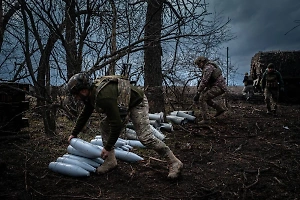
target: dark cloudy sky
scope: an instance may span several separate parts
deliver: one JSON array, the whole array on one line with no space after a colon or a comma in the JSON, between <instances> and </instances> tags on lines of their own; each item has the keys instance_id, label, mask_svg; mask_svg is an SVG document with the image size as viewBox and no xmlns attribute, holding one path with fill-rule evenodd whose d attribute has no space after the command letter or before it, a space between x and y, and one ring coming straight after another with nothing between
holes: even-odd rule
<instances>
[{"instance_id":1,"label":"dark cloudy sky","mask_svg":"<svg viewBox=\"0 0 300 200\"><path fill-rule=\"evenodd\" d=\"M235 79L236 84L242 84L240 82L244 73L250 71L250 66L251 58L259 51L268 51L279 50L283 51L288 50L300 50L300 26L291 31L292 28L300 24L300 0L208 0L205 2L209 3L209 8L212 12L214 10L222 15L223 17L232 19L231 20L230 24L232 32L236 35L236 39L224 44L224 47L229 47L229 54L232 65L238 67L238 73L240 77L237 76L236 81ZM226 48L224 53L226 56Z\"/></svg>"}]
</instances>

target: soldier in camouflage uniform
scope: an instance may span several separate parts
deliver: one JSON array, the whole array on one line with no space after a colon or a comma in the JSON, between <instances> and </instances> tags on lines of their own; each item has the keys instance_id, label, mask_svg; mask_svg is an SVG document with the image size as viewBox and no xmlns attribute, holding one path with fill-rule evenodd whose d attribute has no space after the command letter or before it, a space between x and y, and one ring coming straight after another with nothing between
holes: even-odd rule
<instances>
[{"instance_id":1,"label":"soldier in camouflage uniform","mask_svg":"<svg viewBox=\"0 0 300 200\"><path fill-rule=\"evenodd\" d=\"M202 76L201 81L197 89L197 93L194 98L194 102L195 104L199 104L201 111L201 113L203 120L198 123L203 124L205 124L210 122L208 115L208 105L216 110L216 113L214 117L216 117L222 114L227 110L222 106L213 101L214 98L219 96L227 92L228 92L227 86L226 85L225 80L219 67L214 63L209 61L208 58L200 56L196 59L194 63L202 70Z\"/></svg>"},{"instance_id":2,"label":"soldier in camouflage uniform","mask_svg":"<svg viewBox=\"0 0 300 200\"><path fill-rule=\"evenodd\" d=\"M267 105L267 114L270 114L272 111L275 115L277 110L277 105L279 98L279 92L282 91L283 93L284 89L284 85L283 80L281 75L275 68L273 63L270 63L267 67L267 68L262 77L261 84L261 86L264 92L266 107Z\"/></svg>"},{"instance_id":3,"label":"soldier in camouflage uniform","mask_svg":"<svg viewBox=\"0 0 300 200\"><path fill-rule=\"evenodd\" d=\"M254 92L253 81L251 74L250 77L247 71L244 76L243 82L244 86L244 87L242 91L243 95L247 96L246 97L246 99L247 101L254 96Z\"/></svg>"},{"instance_id":4,"label":"soldier in camouflage uniform","mask_svg":"<svg viewBox=\"0 0 300 200\"><path fill-rule=\"evenodd\" d=\"M104 146L103 150L99 156L105 160L103 164L97 168L97 174L104 174L117 166L117 161L115 157L114 145L119 137L121 132L125 127L130 117L137 135L142 144L154 150L161 156L167 158L169 165L169 171L168 178L176 178L179 176L183 166L182 162L178 159L164 142L156 138L151 131L148 111L149 109L148 102L143 90L133 85L131 85L129 81L120 76L104 76L92 82L86 73L79 73L71 77L67 84L68 90L77 100L83 101L85 105L82 112L78 118L75 126L68 140L78 136L79 133L83 128L95 109L98 113L103 113L107 116L100 122L100 130Z\"/></svg>"}]
</instances>

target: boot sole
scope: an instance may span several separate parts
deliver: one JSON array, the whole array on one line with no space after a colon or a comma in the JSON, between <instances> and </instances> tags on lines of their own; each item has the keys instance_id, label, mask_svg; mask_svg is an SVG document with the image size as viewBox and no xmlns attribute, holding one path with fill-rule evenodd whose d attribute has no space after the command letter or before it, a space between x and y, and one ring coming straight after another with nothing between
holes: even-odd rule
<instances>
[{"instance_id":1,"label":"boot sole","mask_svg":"<svg viewBox=\"0 0 300 200\"><path fill-rule=\"evenodd\" d=\"M225 113L227 111L225 110L221 112L216 114L216 115L213 116L216 117L217 117Z\"/></svg>"},{"instance_id":2,"label":"boot sole","mask_svg":"<svg viewBox=\"0 0 300 200\"><path fill-rule=\"evenodd\" d=\"M117 168L117 164L115 167L111 168L104 172L98 172L96 169L96 174L101 175L105 174Z\"/></svg>"},{"instance_id":3,"label":"boot sole","mask_svg":"<svg viewBox=\"0 0 300 200\"><path fill-rule=\"evenodd\" d=\"M175 177L171 177L169 176L166 178L171 179L178 179L181 175L183 168L183 164L179 167L179 171L178 169L179 173L178 171L177 176Z\"/></svg>"}]
</instances>

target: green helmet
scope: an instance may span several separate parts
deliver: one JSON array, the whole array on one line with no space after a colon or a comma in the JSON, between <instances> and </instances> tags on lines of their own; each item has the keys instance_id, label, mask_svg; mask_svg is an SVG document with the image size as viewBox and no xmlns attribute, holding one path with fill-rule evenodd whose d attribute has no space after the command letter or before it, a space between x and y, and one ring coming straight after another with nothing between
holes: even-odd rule
<instances>
[{"instance_id":1,"label":"green helmet","mask_svg":"<svg viewBox=\"0 0 300 200\"><path fill-rule=\"evenodd\" d=\"M202 62L206 62L204 63L208 62L208 58L203 56L199 56L199 58L198 56L194 62L195 65L199 65L201 61Z\"/></svg>"},{"instance_id":2,"label":"green helmet","mask_svg":"<svg viewBox=\"0 0 300 200\"><path fill-rule=\"evenodd\" d=\"M69 80L67 84L67 88L68 92L72 95L77 94L83 89L90 89L90 88L92 85L92 81L89 77L87 73L79 73L74 75L69 79Z\"/></svg>"}]
</instances>

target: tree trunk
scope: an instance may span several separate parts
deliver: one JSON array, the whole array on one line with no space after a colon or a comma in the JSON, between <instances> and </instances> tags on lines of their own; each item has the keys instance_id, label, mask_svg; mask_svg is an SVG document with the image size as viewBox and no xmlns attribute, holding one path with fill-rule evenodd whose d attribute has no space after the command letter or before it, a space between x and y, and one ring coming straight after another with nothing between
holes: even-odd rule
<instances>
[{"instance_id":1,"label":"tree trunk","mask_svg":"<svg viewBox=\"0 0 300 200\"><path fill-rule=\"evenodd\" d=\"M2 0L0 0L0 52L1 52L4 36L4 35L6 28L7 25L9 21L13 16L20 8L19 2L15 2L14 5L13 4L6 13L3 12L4 8L3 9L3 4Z\"/></svg>"},{"instance_id":2,"label":"tree trunk","mask_svg":"<svg viewBox=\"0 0 300 200\"><path fill-rule=\"evenodd\" d=\"M76 1L70 0L66 0L65 17L66 31L65 42L66 40L65 49L66 53L67 73L68 79L72 77L75 74L81 71L81 59L79 62L77 54L78 55L76 43L76 25L75 27L76 20L76 16L75 9Z\"/></svg>"},{"instance_id":3,"label":"tree trunk","mask_svg":"<svg viewBox=\"0 0 300 200\"><path fill-rule=\"evenodd\" d=\"M145 33L145 38L146 40L144 44L145 45L144 58L145 64L144 68L145 82L145 93L147 96L149 101L150 113L164 112L165 108L164 103L164 96L162 84L162 72L161 61L162 51L160 41L162 23L163 1L150 0L148 3L146 18Z\"/></svg>"},{"instance_id":4,"label":"tree trunk","mask_svg":"<svg viewBox=\"0 0 300 200\"><path fill-rule=\"evenodd\" d=\"M76 1L72 0L66 0L65 16L66 32L65 41L65 45L64 45L66 53L67 75L68 79L69 79L75 74L80 72L81 70L81 66L82 60L81 56L78 56L78 53L76 43L76 25L75 27L76 19L76 13L75 11ZM68 97L69 101L70 113L75 116L78 116L78 111L77 106L73 99Z\"/></svg>"},{"instance_id":5,"label":"tree trunk","mask_svg":"<svg viewBox=\"0 0 300 200\"><path fill-rule=\"evenodd\" d=\"M113 15L112 16L112 25L111 42L111 54L113 54L115 53L117 49L116 40L117 21L117 13L116 6L114 0L109 0L109 2L110 2ZM115 73L115 69L116 61L112 61L109 66L108 73L110 75L114 75Z\"/></svg>"},{"instance_id":6,"label":"tree trunk","mask_svg":"<svg viewBox=\"0 0 300 200\"><path fill-rule=\"evenodd\" d=\"M54 46L54 45L58 38L56 34L51 33L44 49L41 41L39 37L36 37L41 55L38 68L37 75L37 80L34 84L37 94L40 98L37 99L37 105L39 112L43 118L45 134L50 137L55 135L56 127L56 117L53 111L52 107L52 103L50 95L50 68L49 63L51 52ZM34 34L36 36L38 35L37 30L34 24L32 13L26 6L25 2L23 2L21 11L23 15L23 19L25 26L26 54L28 55L27 64L29 71L33 71L32 62L31 64L29 53L30 55L29 40L29 32L27 18L25 12L26 10L29 19L33 28Z\"/></svg>"}]
</instances>

